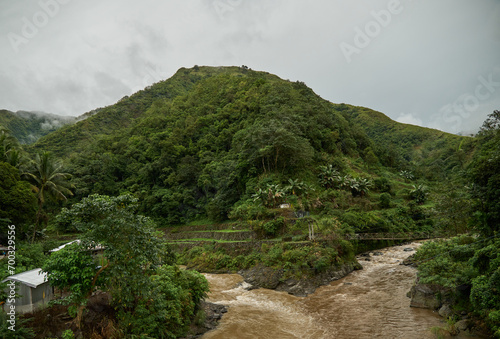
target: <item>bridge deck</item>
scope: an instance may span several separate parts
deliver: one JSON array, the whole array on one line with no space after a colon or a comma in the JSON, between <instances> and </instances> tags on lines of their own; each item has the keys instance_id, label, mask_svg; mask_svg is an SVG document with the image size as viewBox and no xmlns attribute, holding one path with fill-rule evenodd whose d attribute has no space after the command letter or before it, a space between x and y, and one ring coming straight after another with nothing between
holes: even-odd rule
<instances>
[{"instance_id":1,"label":"bridge deck","mask_svg":"<svg viewBox=\"0 0 500 339\"><path fill-rule=\"evenodd\" d=\"M347 240L406 240L418 240L435 238L436 236L435 234L424 232L411 232L409 233L361 233L349 235L345 236Z\"/></svg>"}]
</instances>

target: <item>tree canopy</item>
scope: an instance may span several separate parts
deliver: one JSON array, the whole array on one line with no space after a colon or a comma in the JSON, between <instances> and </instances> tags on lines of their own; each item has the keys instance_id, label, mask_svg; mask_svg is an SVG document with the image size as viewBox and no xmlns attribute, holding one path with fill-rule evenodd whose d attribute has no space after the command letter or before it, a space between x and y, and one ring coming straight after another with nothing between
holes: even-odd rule
<instances>
[{"instance_id":1,"label":"tree canopy","mask_svg":"<svg viewBox=\"0 0 500 339\"><path fill-rule=\"evenodd\" d=\"M43 266L43 270L48 272L48 280L55 286L69 289L71 293L70 301L80 308L75 322L80 322L85 302L96 288L110 293L120 327L125 333L166 338L182 335L186 330L196 312L200 301L208 290L208 283L199 273L182 271L172 266L174 258L162 240L160 233L155 230L155 225L149 218L136 214L137 199L129 195L113 197L98 195L92 195L75 204L69 209L63 209L57 217L58 223L71 224L81 232L81 242L77 245L68 246L51 256ZM91 253L97 250L103 254L97 258L93 257Z\"/></svg>"}]
</instances>

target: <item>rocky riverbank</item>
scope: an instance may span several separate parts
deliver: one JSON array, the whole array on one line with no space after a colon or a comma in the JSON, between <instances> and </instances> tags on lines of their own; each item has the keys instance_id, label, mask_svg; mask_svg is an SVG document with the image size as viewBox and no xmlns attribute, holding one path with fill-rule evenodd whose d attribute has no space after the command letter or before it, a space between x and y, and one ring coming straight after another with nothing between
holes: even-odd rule
<instances>
[{"instance_id":1,"label":"rocky riverbank","mask_svg":"<svg viewBox=\"0 0 500 339\"><path fill-rule=\"evenodd\" d=\"M200 319L198 323L193 323L190 328L189 333L184 339L190 339L199 338L205 333L216 328L219 322L223 315L228 311L226 306L203 301L202 301L200 306L203 311L204 318Z\"/></svg>"},{"instance_id":2,"label":"rocky riverbank","mask_svg":"<svg viewBox=\"0 0 500 339\"><path fill-rule=\"evenodd\" d=\"M418 247L419 243L412 243L407 245L381 249L361 255L357 258L364 268L350 273L350 268L337 276L348 274L343 278L328 284L328 280L319 282L323 285L304 298L277 291L279 284L284 285L291 271L276 272L261 265L252 269L255 280L250 280L247 273L246 283L241 274L206 274L210 286L209 301L229 306L229 311L216 329L205 334L205 339L248 338L297 338L325 339L336 338L404 338L411 339L434 338L429 329L443 325L439 317L431 311L410 308L406 294L413 284L416 277L416 270L399 264ZM274 289L258 288L250 289L248 282L256 284L256 280L263 281L263 285ZM305 272L295 272L298 276L306 274ZM459 339L468 338L459 334Z\"/></svg>"},{"instance_id":3,"label":"rocky riverbank","mask_svg":"<svg viewBox=\"0 0 500 339\"><path fill-rule=\"evenodd\" d=\"M475 319L470 314L465 311L457 311L455 306L460 302L460 295L464 293L468 293L467 286L460 286L454 289L447 288L439 285L427 284L420 284L417 279L416 283L407 294L407 297L411 298L410 307L429 309L437 312L440 316L449 321L447 326L439 329L439 333L444 336L449 335L457 335L460 333L464 333L482 338L486 330L485 326L482 322Z\"/></svg>"},{"instance_id":4,"label":"rocky riverbank","mask_svg":"<svg viewBox=\"0 0 500 339\"><path fill-rule=\"evenodd\" d=\"M252 285L251 289L260 288L265 288L280 291L284 291L296 296L303 297L313 293L318 287L329 284L333 281L343 278L353 271L359 269L363 268L357 261L352 263L344 264L339 267L335 267L329 268L322 272L305 272L291 272L281 268L276 269L259 264L249 269L243 270L238 272L248 284Z\"/></svg>"}]
</instances>

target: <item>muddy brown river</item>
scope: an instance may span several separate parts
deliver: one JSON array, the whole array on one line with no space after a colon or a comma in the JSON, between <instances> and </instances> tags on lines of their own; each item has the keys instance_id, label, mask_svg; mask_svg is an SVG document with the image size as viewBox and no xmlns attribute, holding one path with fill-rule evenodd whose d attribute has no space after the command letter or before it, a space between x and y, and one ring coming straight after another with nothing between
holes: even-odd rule
<instances>
[{"instance_id":1,"label":"muddy brown river","mask_svg":"<svg viewBox=\"0 0 500 339\"><path fill-rule=\"evenodd\" d=\"M407 245L376 250L383 255L371 255L368 262L362 257L358 258L364 270L356 271L344 278L317 289L315 293L303 298L290 295L285 292L263 289L247 290L248 286L238 274L206 274L211 288L208 301L228 306L228 311L223 317L218 328L205 334L202 339L246 339L267 338L271 339L300 338L322 339L331 338L341 339L388 338L403 338L414 339L436 338L429 329L435 326L444 326L442 319L433 311L409 307L410 300L406 295L415 281L416 269L399 264L414 251L404 251L405 247L415 249L421 244L414 243ZM470 336L458 336L457 338L474 338Z\"/></svg>"}]
</instances>

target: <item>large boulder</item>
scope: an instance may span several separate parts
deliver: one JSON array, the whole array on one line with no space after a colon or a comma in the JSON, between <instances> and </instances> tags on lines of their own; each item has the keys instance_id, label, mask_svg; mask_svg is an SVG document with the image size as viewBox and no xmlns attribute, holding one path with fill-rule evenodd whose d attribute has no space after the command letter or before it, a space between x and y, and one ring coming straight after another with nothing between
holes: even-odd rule
<instances>
[{"instance_id":1,"label":"large boulder","mask_svg":"<svg viewBox=\"0 0 500 339\"><path fill-rule=\"evenodd\" d=\"M269 268L263 265L257 265L249 269L240 271L239 274L241 274L247 283L251 284L253 288L261 288L274 289L278 291L285 291L295 296L304 297L313 293L320 286L326 285L335 280L343 278L356 269L362 269L362 267L358 262L341 265L340 267L331 267L323 272L317 273L306 272L301 278L290 277L286 277L284 269Z\"/></svg>"},{"instance_id":2,"label":"large boulder","mask_svg":"<svg viewBox=\"0 0 500 339\"><path fill-rule=\"evenodd\" d=\"M453 315L453 311L449 305L444 305L439 309L438 313L441 317L446 318L448 318Z\"/></svg>"},{"instance_id":3,"label":"large boulder","mask_svg":"<svg viewBox=\"0 0 500 339\"><path fill-rule=\"evenodd\" d=\"M422 284L415 284L408 293L407 296L411 298L410 306L413 307L430 309L435 310L439 309L444 303L451 303L451 290L438 285Z\"/></svg>"},{"instance_id":4,"label":"large boulder","mask_svg":"<svg viewBox=\"0 0 500 339\"><path fill-rule=\"evenodd\" d=\"M280 282L280 280L283 274L283 269L276 269L272 268L259 264L247 270L243 270L239 272L243 277L246 282L252 285L252 288L259 288L276 289Z\"/></svg>"},{"instance_id":5,"label":"large boulder","mask_svg":"<svg viewBox=\"0 0 500 339\"><path fill-rule=\"evenodd\" d=\"M191 323L188 334L183 339L190 339L199 338L206 332L214 329L217 327L220 320L227 311L227 307L222 305L215 304L203 301L201 301L199 307L203 312L205 316L203 321L199 322L195 321Z\"/></svg>"},{"instance_id":6,"label":"large boulder","mask_svg":"<svg viewBox=\"0 0 500 339\"><path fill-rule=\"evenodd\" d=\"M458 331L463 331L461 332L468 330L471 326L471 321L468 319L463 319L465 320L461 320L455 323L454 326Z\"/></svg>"}]
</instances>

